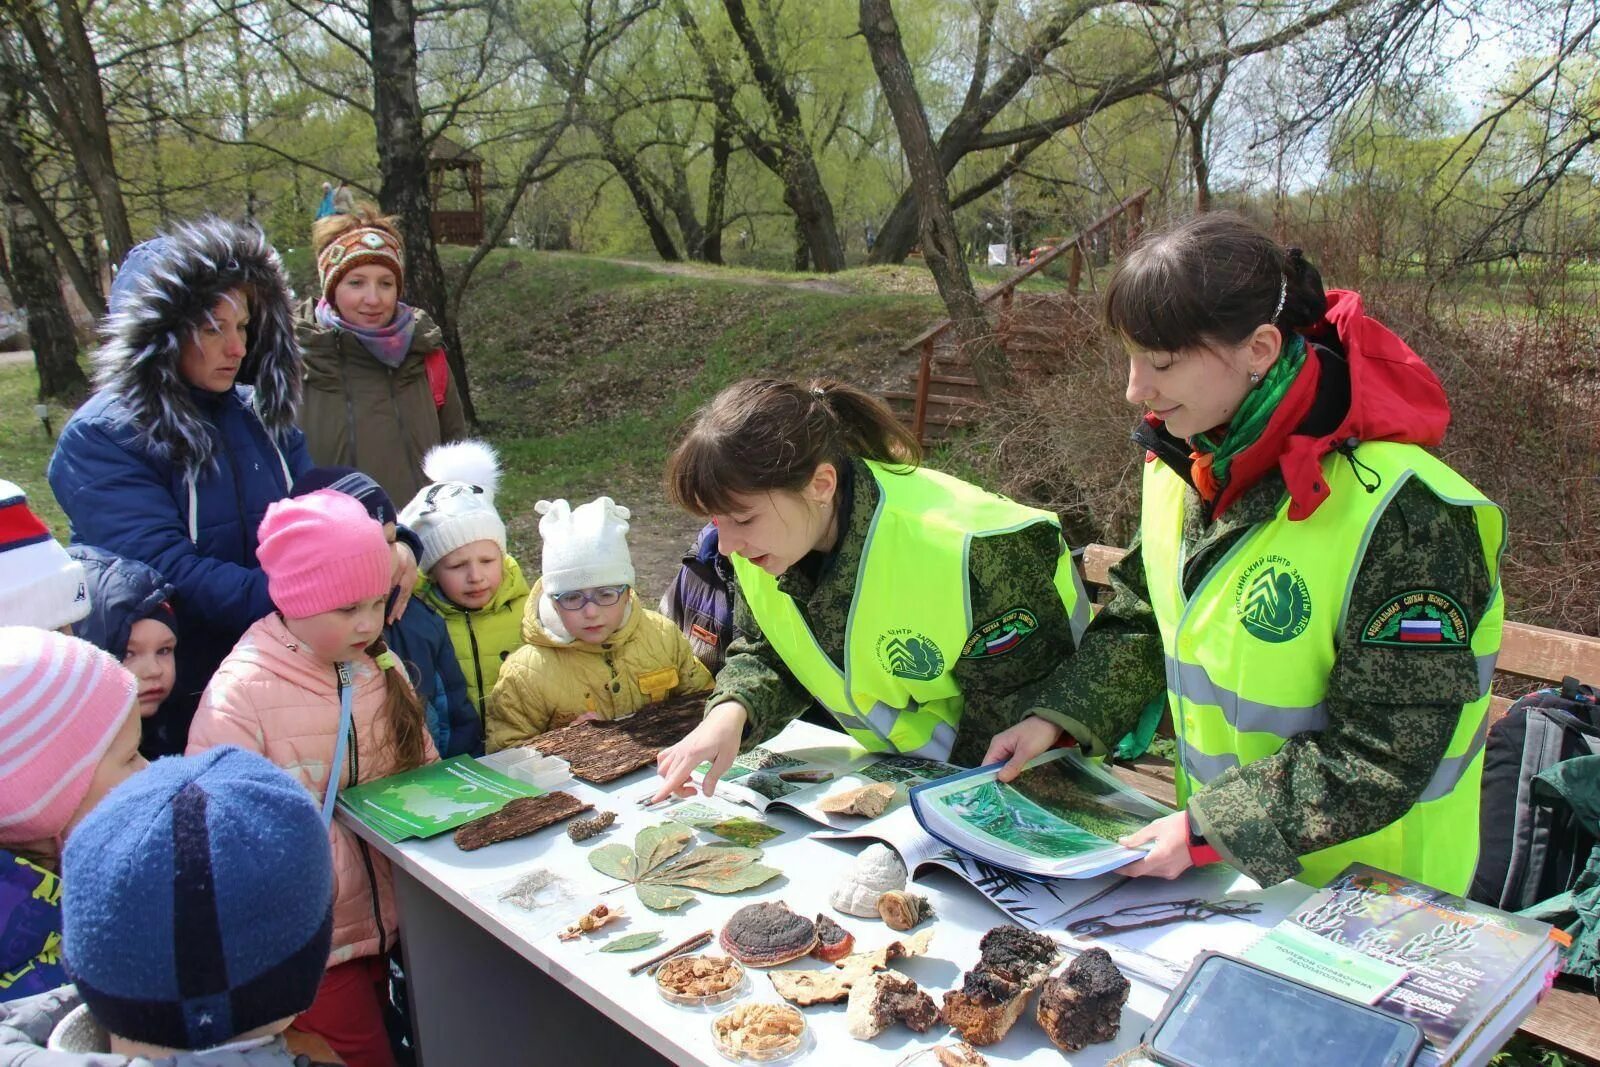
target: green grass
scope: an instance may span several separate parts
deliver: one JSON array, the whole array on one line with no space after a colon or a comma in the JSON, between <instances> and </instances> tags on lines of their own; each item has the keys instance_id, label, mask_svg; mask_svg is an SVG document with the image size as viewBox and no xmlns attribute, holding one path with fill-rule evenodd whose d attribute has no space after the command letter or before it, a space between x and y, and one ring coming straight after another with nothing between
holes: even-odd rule
<instances>
[{"instance_id":1,"label":"green grass","mask_svg":"<svg viewBox=\"0 0 1600 1067\"><path fill-rule=\"evenodd\" d=\"M34 411L37 400L38 379L32 363L0 367L0 477L17 483L27 492L30 505L62 541L66 539L66 520L49 489L45 473L54 444L54 434L48 434ZM56 404L50 404L51 430L58 433L73 409Z\"/></svg>"}]
</instances>

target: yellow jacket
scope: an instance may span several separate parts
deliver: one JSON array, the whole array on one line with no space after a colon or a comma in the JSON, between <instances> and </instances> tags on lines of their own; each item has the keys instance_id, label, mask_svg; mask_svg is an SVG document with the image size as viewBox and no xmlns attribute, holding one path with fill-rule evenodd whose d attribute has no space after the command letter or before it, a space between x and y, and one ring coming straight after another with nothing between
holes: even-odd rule
<instances>
[{"instance_id":1,"label":"yellow jacket","mask_svg":"<svg viewBox=\"0 0 1600 1067\"><path fill-rule=\"evenodd\" d=\"M667 618L642 606L634 592L629 593L630 614L621 628L605 643L597 645L575 640L565 643L552 634L539 617L543 583L536 583L527 599L522 626L523 644L503 664L489 698L486 721L486 746L488 753L520 744L546 731L566 726L587 711L607 720L631 715L646 705L674 696L707 691L712 687L712 676L694 655L684 634Z\"/></svg>"}]
</instances>

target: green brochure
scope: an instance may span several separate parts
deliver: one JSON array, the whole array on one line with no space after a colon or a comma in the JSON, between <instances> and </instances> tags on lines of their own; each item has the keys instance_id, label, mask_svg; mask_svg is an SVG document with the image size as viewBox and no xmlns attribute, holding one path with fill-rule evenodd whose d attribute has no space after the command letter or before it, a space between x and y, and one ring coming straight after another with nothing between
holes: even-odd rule
<instances>
[{"instance_id":1,"label":"green brochure","mask_svg":"<svg viewBox=\"0 0 1600 1067\"><path fill-rule=\"evenodd\" d=\"M470 756L461 755L433 764L341 790L338 804L391 842L432 837L499 810L513 798L541 796L546 790L515 780L486 767Z\"/></svg>"}]
</instances>

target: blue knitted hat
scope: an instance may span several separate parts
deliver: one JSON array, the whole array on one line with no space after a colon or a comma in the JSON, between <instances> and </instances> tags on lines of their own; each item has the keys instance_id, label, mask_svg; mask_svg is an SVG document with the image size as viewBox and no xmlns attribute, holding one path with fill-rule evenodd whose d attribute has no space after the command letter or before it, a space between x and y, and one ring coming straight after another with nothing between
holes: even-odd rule
<instances>
[{"instance_id":1,"label":"blue knitted hat","mask_svg":"<svg viewBox=\"0 0 1600 1067\"><path fill-rule=\"evenodd\" d=\"M333 872L327 832L312 798L297 781L258 754L224 746L193 757L165 757L113 790L73 832L63 855L63 943L66 967L97 1022L110 1032L132 1040L177 1049L205 1049L305 1010L313 1002L328 959L332 930Z\"/></svg>"}]
</instances>

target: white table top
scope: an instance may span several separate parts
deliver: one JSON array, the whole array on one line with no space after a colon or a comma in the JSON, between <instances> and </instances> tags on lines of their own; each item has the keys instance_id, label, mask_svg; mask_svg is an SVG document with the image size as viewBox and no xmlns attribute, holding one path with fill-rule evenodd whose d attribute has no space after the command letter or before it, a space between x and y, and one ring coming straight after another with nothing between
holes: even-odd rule
<instances>
[{"instance_id":1,"label":"white table top","mask_svg":"<svg viewBox=\"0 0 1600 1067\"><path fill-rule=\"evenodd\" d=\"M902 936L879 921L839 914L828 905L829 892L867 841L824 842L807 837L818 826L777 807L764 815L739 809L786 832L765 844L763 862L785 873L759 888L727 897L697 891L697 900L675 912L652 913L628 887L600 895L620 883L592 869L584 853L605 843L631 844L638 829L665 821L665 810L643 812L635 801L658 781L650 768L599 789L576 781L565 790L619 816L610 831L576 845L557 824L524 838L463 853L447 833L431 840L390 844L363 825L347 819L347 824L384 855L496 938L668 1058L679 1064L726 1064L709 1038L711 1019L731 1005L696 1012L661 1000L651 976L628 976L628 968L704 930L719 931L731 913L751 902L781 900L802 915L828 914L856 936L856 951L870 950ZM1006 916L953 874L932 871L912 884L933 903L935 933L928 957L898 960L890 965L915 979L937 1003L978 960L978 940L989 928L1009 922ZM1066 1056L1053 1046L1033 1019L1033 1004L1003 1041L980 1050L992 1064L1100 1064L1135 1045L1166 999L1167 992L1130 974L1133 984L1118 1040ZM921 1036L898 1024L868 1043L847 1034L844 1004L803 1008L814 1041L807 1062L847 1056L846 1063L895 1064L919 1050L960 1037L940 1024ZM540 867L565 877L573 896L569 901L528 913L496 899L512 881ZM624 907L628 918L573 942L560 942L554 934L601 901ZM641 931L661 931L664 941L651 949L626 953L599 953L606 940ZM748 999L778 1001L764 972L750 967ZM805 958L785 966L823 970L829 965Z\"/></svg>"}]
</instances>

